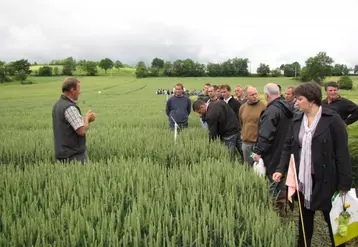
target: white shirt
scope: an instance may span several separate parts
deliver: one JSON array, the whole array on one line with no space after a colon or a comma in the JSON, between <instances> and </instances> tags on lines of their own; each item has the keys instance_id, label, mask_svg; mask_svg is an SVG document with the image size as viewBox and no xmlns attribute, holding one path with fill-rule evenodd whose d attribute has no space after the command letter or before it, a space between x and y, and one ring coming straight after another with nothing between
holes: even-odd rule
<instances>
[{"instance_id":1,"label":"white shirt","mask_svg":"<svg viewBox=\"0 0 358 247\"><path fill-rule=\"evenodd\" d=\"M224 100L227 104L228 102L232 97L231 95L228 99L224 99Z\"/></svg>"}]
</instances>

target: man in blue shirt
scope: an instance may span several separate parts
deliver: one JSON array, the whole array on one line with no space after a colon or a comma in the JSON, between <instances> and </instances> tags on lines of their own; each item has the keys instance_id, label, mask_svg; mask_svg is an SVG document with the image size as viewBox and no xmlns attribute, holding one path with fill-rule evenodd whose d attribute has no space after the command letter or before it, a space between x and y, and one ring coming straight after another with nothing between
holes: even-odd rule
<instances>
[{"instance_id":1,"label":"man in blue shirt","mask_svg":"<svg viewBox=\"0 0 358 247\"><path fill-rule=\"evenodd\" d=\"M175 121L177 123L180 129L187 128L188 126L188 117L191 111L191 102L189 98L185 95L183 93L183 84L179 83L175 85L175 94L170 98L169 99L166 104L166 113L168 117L169 122L169 126L171 130L174 130L175 125Z\"/></svg>"}]
</instances>

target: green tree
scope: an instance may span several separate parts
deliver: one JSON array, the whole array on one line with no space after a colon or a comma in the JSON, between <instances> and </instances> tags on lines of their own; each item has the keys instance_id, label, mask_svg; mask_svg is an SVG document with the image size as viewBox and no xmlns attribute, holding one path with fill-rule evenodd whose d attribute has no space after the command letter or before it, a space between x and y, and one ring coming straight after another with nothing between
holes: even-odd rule
<instances>
[{"instance_id":1,"label":"green tree","mask_svg":"<svg viewBox=\"0 0 358 247\"><path fill-rule=\"evenodd\" d=\"M273 77L277 77L281 76L281 69L279 68L277 68L271 71L271 76Z\"/></svg>"},{"instance_id":2,"label":"green tree","mask_svg":"<svg viewBox=\"0 0 358 247\"><path fill-rule=\"evenodd\" d=\"M184 75L183 62L183 61L179 59L175 61L174 60L173 67L173 76L182 76Z\"/></svg>"},{"instance_id":3,"label":"green tree","mask_svg":"<svg viewBox=\"0 0 358 247\"><path fill-rule=\"evenodd\" d=\"M335 64L333 68L332 69L332 75L337 76L348 75L350 71L350 70L347 65L341 64Z\"/></svg>"},{"instance_id":4,"label":"green tree","mask_svg":"<svg viewBox=\"0 0 358 247\"><path fill-rule=\"evenodd\" d=\"M160 72L159 68L155 67L150 67L152 68L149 68L148 76L154 77L158 77L159 75L159 70Z\"/></svg>"},{"instance_id":5,"label":"green tree","mask_svg":"<svg viewBox=\"0 0 358 247\"><path fill-rule=\"evenodd\" d=\"M349 76L345 75L341 77L340 78L337 83L340 89L351 90L353 87L353 81Z\"/></svg>"},{"instance_id":6,"label":"green tree","mask_svg":"<svg viewBox=\"0 0 358 247\"><path fill-rule=\"evenodd\" d=\"M135 71L136 77L137 78L144 78L148 76L148 70L144 62L143 61L139 61L137 64L136 69L136 73Z\"/></svg>"},{"instance_id":7,"label":"green tree","mask_svg":"<svg viewBox=\"0 0 358 247\"><path fill-rule=\"evenodd\" d=\"M119 70L119 68L123 68L125 66L118 60L116 60L114 64L114 67Z\"/></svg>"},{"instance_id":8,"label":"green tree","mask_svg":"<svg viewBox=\"0 0 358 247\"><path fill-rule=\"evenodd\" d=\"M53 68L49 66L42 66L44 67L40 67L39 70L38 75L41 76L52 76L52 74Z\"/></svg>"},{"instance_id":9,"label":"green tree","mask_svg":"<svg viewBox=\"0 0 358 247\"><path fill-rule=\"evenodd\" d=\"M166 61L164 64L163 68L163 72L164 76L173 76L173 66L171 62L170 61Z\"/></svg>"},{"instance_id":10,"label":"green tree","mask_svg":"<svg viewBox=\"0 0 358 247\"><path fill-rule=\"evenodd\" d=\"M189 59L185 59L182 64L182 72L183 70L182 76L189 77L194 76L195 74L195 64L193 60L188 58Z\"/></svg>"},{"instance_id":11,"label":"green tree","mask_svg":"<svg viewBox=\"0 0 358 247\"><path fill-rule=\"evenodd\" d=\"M159 68L163 68L164 66L164 60L159 58L155 58L152 60L151 67L155 68L153 67Z\"/></svg>"},{"instance_id":12,"label":"green tree","mask_svg":"<svg viewBox=\"0 0 358 247\"><path fill-rule=\"evenodd\" d=\"M114 65L113 61L111 59L107 58L103 59L99 62L99 67L105 70L105 74L106 73L108 69L112 69Z\"/></svg>"},{"instance_id":13,"label":"green tree","mask_svg":"<svg viewBox=\"0 0 358 247\"><path fill-rule=\"evenodd\" d=\"M358 74L358 65L355 65L354 69L352 70L354 70L354 74Z\"/></svg>"},{"instance_id":14,"label":"green tree","mask_svg":"<svg viewBox=\"0 0 358 247\"><path fill-rule=\"evenodd\" d=\"M215 77L220 76L222 75L221 70L221 65L218 63L208 63L207 67L208 75L211 77Z\"/></svg>"},{"instance_id":15,"label":"green tree","mask_svg":"<svg viewBox=\"0 0 358 247\"><path fill-rule=\"evenodd\" d=\"M315 57L311 57L306 60L306 66L302 69L301 74L301 81L314 81L320 84L321 84L324 79L326 76L330 76L332 73L332 68L333 70L332 63L335 61L324 52L319 52Z\"/></svg>"},{"instance_id":16,"label":"green tree","mask_svg":"<svg viewBox=\"0 0 358 247\"><path fill-rule=\"evenodd\" d=\"M59 75L59 68L58 67L54 67L54 75L57 76Z\"/></svg>"},{"instance_id":17,"label":"green tree","mask_svg":"<svg viewBox=\"0 0 358 247\"><path fill-rule=\"evenodd\" d=\"M65 75L73 75L73 72L76 71L76 60L71 57L69 57L64 60L65 61L58 62L63 64L63 68L62 73Z\"/></svg>"},{"instance_id":18,"label":"green tree","mask_svg":"<svg viewBox=\"0 0 358 247\"><path fill-rule=\"evenodd\" d=\"M263 64L265 63L260 63L259 67L257 69L257 74L262 77L265 77L269 75L270 74L270 70L269 65Z\"/></svg>"},{"instance_id":19,"label":"green tree","mask_svg":"<svg viewBox=\"0 0 358 247\"><path fill-rule=\"evenodd\" d=\"M7 76L6 65L6 63L2 61L0 61L0 83L9 82L11 81L10 77Z\"/></svg>"},{"instance_id":20,"label":"green tree","mask_svg":"<svg viewBox=\"0 0 358 247\"><path fill-rule=\"evenodd\" d=\"M16 73L20 73L20 71L27 74L28 76L32 71L30 69L31 64L27 61L29 60L22 59L20 60L19 60L12 62L12 66L15 72Z\"/></svg>"},{"instance_id":21,"label":"green tree","mask_svg":"<svg viewBox=\"0 0 358 247\"><path fill-rule=\"evenodd\" d=\"M299 75L300 73L301 67L299 63L297 62L295 62L291 64L284 64L280 66L280 70L282 70L285 72L283 73L285 77L295 77Z\"/></svg>"},{"instance_id":22,"label":"green tree","mask_svg":"<svg viewBox=\"0 0 358 247\"><path fill-rule=\"evenodd\" d=\"M83 69L86 73L86 75L90 76L94 76L98 73L97 66L97 62L91 61L85 61L84 66L83 64Z\"/></svg>"}]
</instances>

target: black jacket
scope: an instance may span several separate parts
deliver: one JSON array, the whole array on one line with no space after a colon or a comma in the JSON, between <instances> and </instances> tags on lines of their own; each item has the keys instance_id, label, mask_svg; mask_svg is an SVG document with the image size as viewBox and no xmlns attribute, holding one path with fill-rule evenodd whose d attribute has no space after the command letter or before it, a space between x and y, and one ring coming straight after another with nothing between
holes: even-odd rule
<instances>
[{"instance_id":1,"label":"black jacket","mask_svg":"<svg viewBox=\"0 0 358 247\"><path fill-rule=\"evenodd\" d=\"M312 190L311 210L322 210L329 211L331 207L331 198L336 190L350 190L352 181L352 171L348 145L348 141L347 132L343 122L338 115L330 109L323 108L321 118L317 126L312 139L312 166L314 170L315 178L315 184ZM304 113L300 112L295 114L292 120L284 146L279 164L276 171L284 174L288 169L290 155L294 154L297 176L299 175L299 170L301 147L299 140L299 134Z\"/></svg>"},{"instance_id":2,"label":"black jacket","mask_svg":"<svg viewBox=\"0 0 358 247\"><path fill-rule=\"evenodd\" d=\"M289 106L285 100L280 97L267 104L267 107L261 114L258 126L258 135L257 142L254 148L254 153L261 155L265 165L267 174L270 176L274 173L278 164L280 160L281 154L282 149L293 114Z\"/></svg>"},{"instance_id":3,"label":"black jacket","mask_svg":"<svg viewBox=\"0 0 358 247\"><path fill-rule=\"evenodd\" d=\"M211 141L218 137L227 137L237 133L240 131L238 118L228 104L223 101L214 101L209 104L207 110L206 114L202 118L207 122L209 131L209 137Z\"/></svg>"},{"instance_id":4,"label":"black jacket","mask_svg":"<svg viewBox=\"0 0 358 247\"><path fill-rule=\"evenodd\" d=\"M358 107L356 104L349 100L345 98L339 96L338 98L333 101L329 104L328 105L328 100L326 99L322 101L322 107L329 108L337 112L345 122L348 126L358 120Z\"/></svg>"},{"instance_id":5,"label":"black jacket","mask_svg":"<svg viewBox=\"0 0 358 247\"><path fill-rule=\"evenodd\" d=\"M228 101L228 104L234 112L236 115L238 119L239 120L239 110L241 106L241 103L233 97ZM241 127L240 120L239 122L239 127L241 131Z\"/></svg>"}]
</instances>

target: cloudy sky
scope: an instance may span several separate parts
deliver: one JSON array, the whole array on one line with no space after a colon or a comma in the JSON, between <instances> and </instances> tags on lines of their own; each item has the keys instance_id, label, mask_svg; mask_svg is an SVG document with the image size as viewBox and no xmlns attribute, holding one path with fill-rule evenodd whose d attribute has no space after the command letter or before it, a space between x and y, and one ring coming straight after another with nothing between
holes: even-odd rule
<instances>
[{"instance_id":1,"label":"cloudy sky","mask_svg":"<svg viewBox=\"0 0 358 247\"><path fill-rule=\"evenodd\" d=\"M63 0L59 1L41 0L0 0L0 60L9 61L26 57L31 62L48 62L53 59L59 59L72 56L76 59L97 60L106 57L129 64L135 64L139 59L149 63L155 56L168 60L191 58L204 63L211 62L220 62L236 56L250 58L253 72L259 63L268 63L272 69L284 63L299 61L302 65L306 59L324 50L338 63L344 63L352 66L358 63L358 21L357 16L358 0L302 0L298 1L284 0L171 0L136 0L131 1L113 0Z\"/></svg>"}]
</instances>

